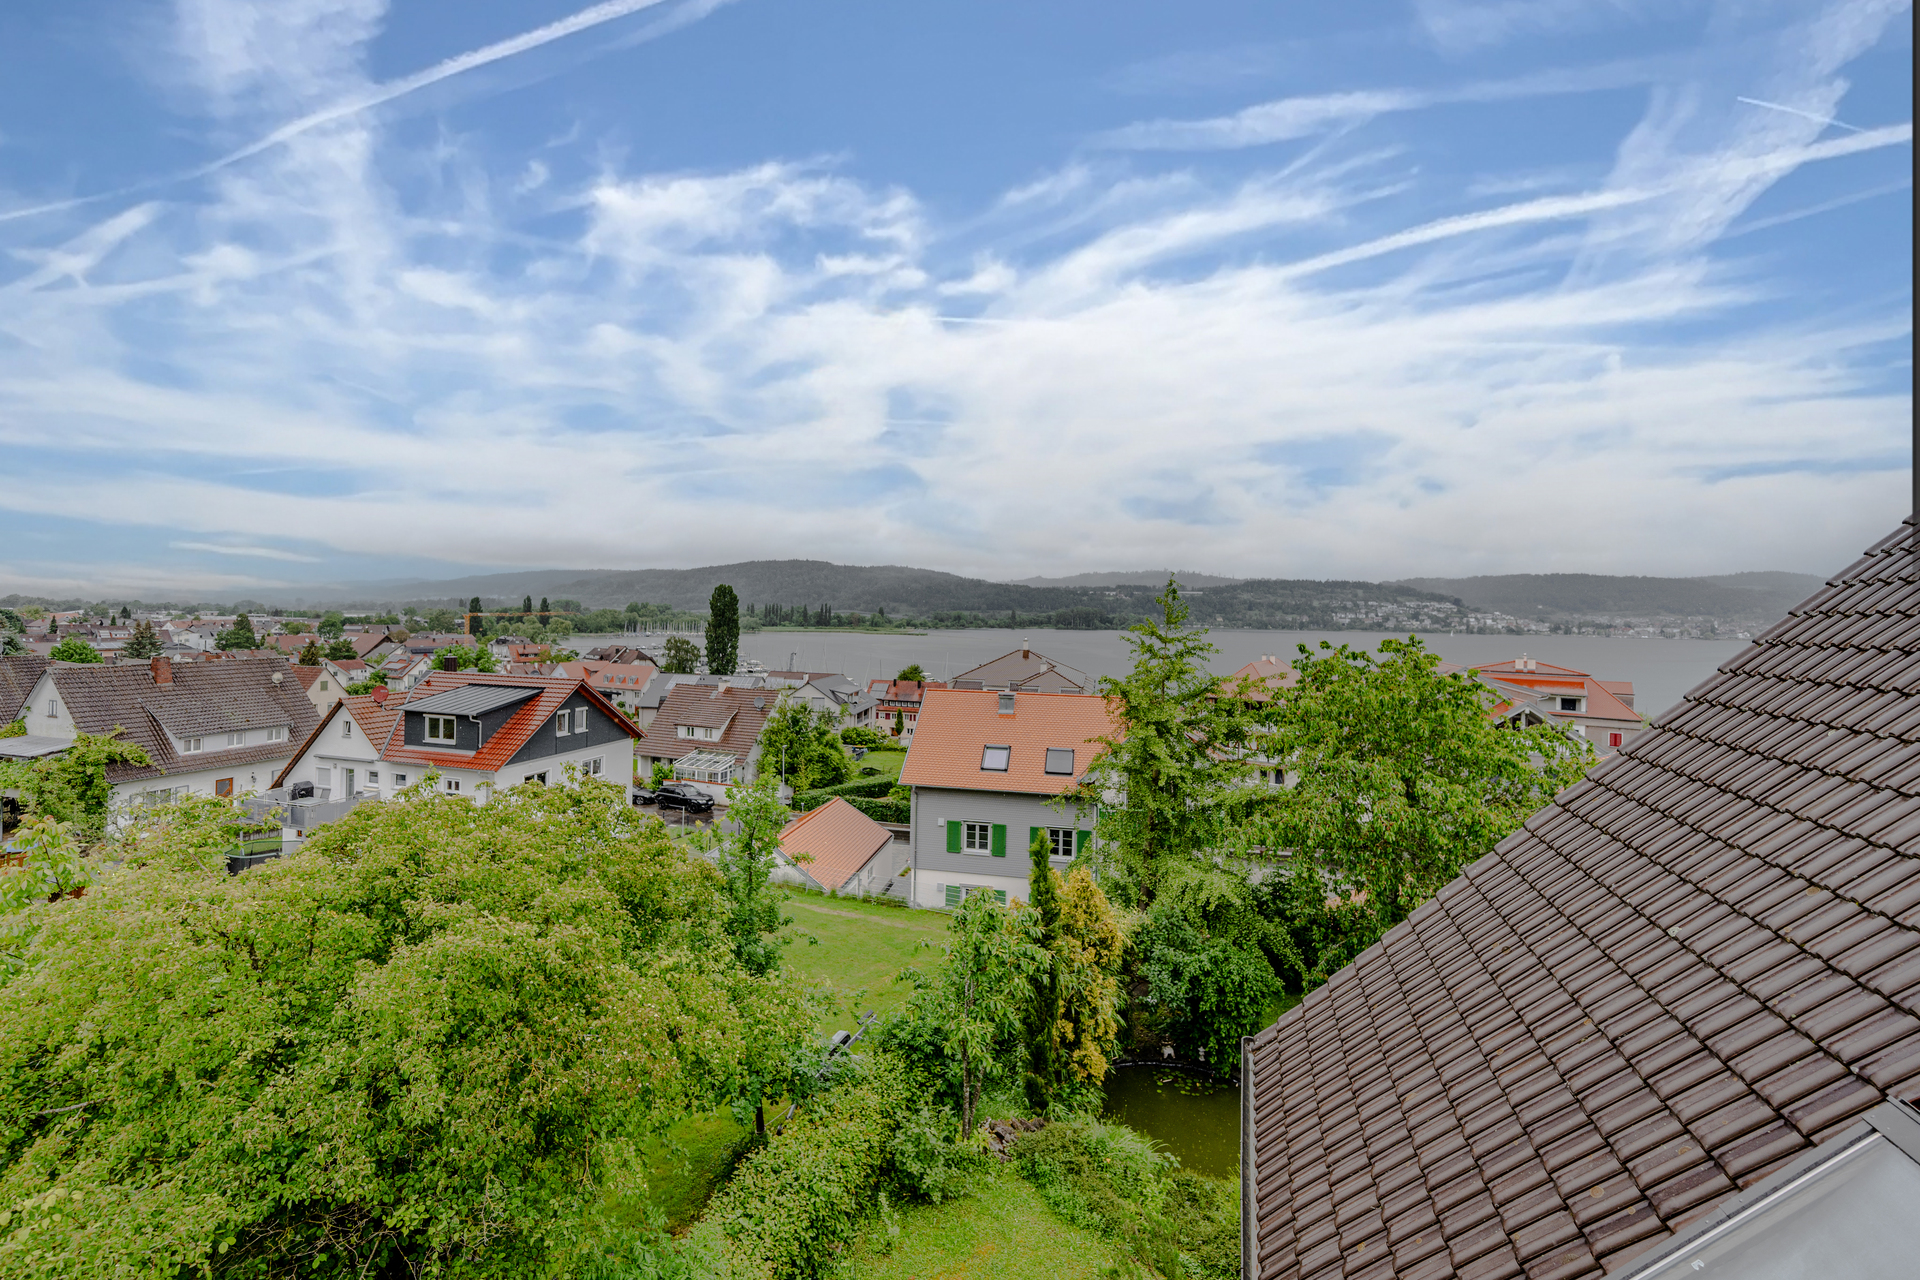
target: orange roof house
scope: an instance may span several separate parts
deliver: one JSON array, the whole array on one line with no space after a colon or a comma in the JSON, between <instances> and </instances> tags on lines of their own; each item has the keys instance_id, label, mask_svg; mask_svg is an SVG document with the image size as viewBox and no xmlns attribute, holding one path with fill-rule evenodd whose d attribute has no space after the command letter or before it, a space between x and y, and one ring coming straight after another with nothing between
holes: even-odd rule
<instances>
[{"instance_id":1,"label":"orange roof house","mask_svg":"<svg viewBox=\"0 0 1920 1280\"><path fill-rule=\"evenodd\" d=\"M894 880L894 859L887 851L895 842L891 832L839 796L799 817L780 835L781 850L802 879L814 887L830 892L886 892Z\"/></svg>"},{"instance_id":2,"label":"orange roof house","mask_svg":"<svg viewBox=\"0 0 1920 1280\"><path fill-rule=\"evenodd\" d=\"M1602 681L1585 672L1542 662L1524 655L1518 658L1469 668L1444 662L1439 669L1445 672L1471 670L1499 696L1490 714L1523 723L1557 723L1590 740L1603 755L1622 748L1645 724L1633 707L1633 688L1630 681Z\"/></svg>"},{"instance_id":3,"label":"orange roof house","mask_svg":"<svg viewBox=\"0 0 1920 1280\"><path fill-rule=\"evenodd\" d=\"M1088 846L1096 816L1090 807L1064 807L1058 798L1076 787L1102 747L1096 740L1122 731L1104 699L1078 694L943 689L926 692L917 733L900 776L912 792L911 899L920 906L951 907L972 892L1024 896L1030 865L1028 851L1034 839L1046 840L1054 866L1066 866Z\"/></svg>"}]
</instances>

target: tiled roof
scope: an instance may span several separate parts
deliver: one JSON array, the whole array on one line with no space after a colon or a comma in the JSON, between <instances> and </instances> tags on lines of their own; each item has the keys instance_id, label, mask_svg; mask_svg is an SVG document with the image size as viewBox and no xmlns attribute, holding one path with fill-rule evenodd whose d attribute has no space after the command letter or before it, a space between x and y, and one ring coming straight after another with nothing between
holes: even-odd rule
<instances>
[{"instance_id":1,"label":"tiled roof","mask_svg":"<svg viewBox=\"0 0 1920 1280\"><path fill-rule=\"evenodd\" d=\"M1030 649L1023 648L1008 653L951 678L949 682L953 687L970 689L1016 687L1051 693L1092 691L1092 683L1085 673L1056 662Z\"/></svg>"},{"instance_id":2,"label":"tiled roof","mask_svg":"<svg viewBox=\"0 0 1920 1280\"><path fill-rule=\"evenodd\" d=\"M777 698L776 691L709 686L689 683L673 686L664 699L640 750L658 759L676 759L700 750L722 751L745 763ZM716 726L727 716L726 730L717 741L677 738L675 725Z\"/></svg>"},{"instance_id":3,"label":"tiled roof","mask_svg":"<svg viewBox=\"0 0 1920 1280\"><path fill-rule=\"evenodd\" d=\"M782 850L806 874L827 891L838 890L881 849L893 841L889 831L839 796L799 817L783 831L779 839Z\"/></svg>"},{"instance_id":4,"label":"tiled roof","mask_svg":"<svg viewBox=\"0 0 1920 1280\"><path fill-rule=\"evenodd\" d=\"M317 666L305 666L294 664L289 669L293 676L298 682L303 690L310 690L314 684L324 673L324 669Z\"/></svg>"},{"instance_id":5,"label":"tiled roof","mask_svg":"<svg viewBox=\"0 0 1920 1280\"><path fill-rule=\"evenodd\" d=\"M1911 520L1695 689L1656 726L1590 774L1251 1043L1243 1071L1251 1120L1249 1277L1596 1276L1619 1265L1889 1097L1920 1098L1920 557Z\"/></svg>"},{"instance_id":6,"label":"tiled roof","mask_svg":"<svg viewBox=\"0 0 1920 1280\"><path fill-rule=\"evenodd\" d=\"M1092 739L1120 734L1120 725L1109 713L1104 699L1088 695L1020 692L1013 694L1014 714L999 715L1000 693L990 691L929 689L920 710L915 736L900 775L902 784L1057 795L1073 787L1100 748ZM1071 748L1074 752L1072 775L1046 773L1045 760L1047 748ZM981 768L984 747L991 744L1011 747L1007 771L986 771Z\"/></svg>"},{"instance_id":7,"label":"tiled roof","mask_svg":"<svg viewBox=\"0 0 1920 1280\"><path fill-rule=\"evenodd\" d=\"M50 661L46 656L35 653L0 656L0 725L8 724L22 715L22 708Z\"/></svg>"},{"instance_id":8,"label":"tiled roof","mask_svg":"<svg viewBox=\"0 0 1920 1280\"><path fill-rule=\"evenodd\" d=\"M431 673L411 690L344 698L317 723L273 785L283 785L293 766L304 755L328 723L345 707L371 743L377 743L381 760L466 771L493 772L504 766L550 715L554 714L577 691L600 703L600 709L636 739L641 735L629 720L599 694L579 680L565 677L513 676L466 671ZM539 695L529 700L476 751L471 753L405 746L403 727L405 707L449 691L485 683L539 689Z\"/></svg>"},{"instance_id":9,"label":"tiled roof","mask_svg":"<svg viewBox=\"0 0 1920 1280\"><path fill-rule=\"evenodd\" d=\"M1248 690L1253 700L1265 701L1271 698L1274 691L1291 688L1298 682L1299 674L1289 663L1281 661L1277 656L1263 655L1223 679L1223 690L1228 693L1236 693L1243 678L1265 687Z\"/></svg>"},{"instance_id":10,"label":"tiled roof","mask_svg":"<svg viewBox=\"0 0 1920 1280\"><path fill-rule=\"evenodd\" d=\"M648 686L657 670L651 663L624 664L591 660L578 660L559 664L558 671L585 679L594 687L611 698L623 698L638 694Z\"/></svg>"},{"instance_id":11,"label":"tiled roof","mask_svg":"<svg viewBox=\"0 0 1920 1280\"><path fill-rule=\"evenodd\" d=\"M928 690L943 689L950 687L944 682L925 682L876 679L869 682L868 690L884 703L919 706Z\"/></svg>"},{"instance_id":12,"label":"tiled roof","mask_svg":"<svg viewBox=\"0 0 1920 1280\"><path fill-rule=\"evenodd\" d=\"M107 770L108 781L118 783L157 777L184 769L198 770L240 766L285 758L291 749L317 722L316 712L294 679L274 683L272 675L290 670L283 656L231 657L218 662L172 663L170 684L156 684L151 664L56 665L51 676L74 723L86 733L101 734L120 726L123 739L144 747L155 766L112 765ZM168 735L199 736L280 725L289 726L288 739L231 750L209 750L186 756L175 753Z\"/></svg>"}]
</instances>

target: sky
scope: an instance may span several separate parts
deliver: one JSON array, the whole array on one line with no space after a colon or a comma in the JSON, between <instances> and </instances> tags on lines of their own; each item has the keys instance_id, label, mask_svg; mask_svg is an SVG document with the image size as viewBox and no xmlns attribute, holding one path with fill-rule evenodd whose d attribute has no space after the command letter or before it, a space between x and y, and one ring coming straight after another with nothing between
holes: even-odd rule
<instances>
[{"instance_id":1,"label":"sky","mask_svg":"<svg viewBox=\"0 0 1920 1280\"><path fill-rule=\"evenodd\" d=\"M1886 0L1355 0L1349 3L931 0L17 0L0 7L0 593L257 596L281 587L529 567L685 567L773 557L916 565L996 578L1176 564L1233 576L1389 578L1515 572L1702 574L1767 568L1833 573L1909 514L1911 449L1912 13Z\"/></svg>"}]
</instances>

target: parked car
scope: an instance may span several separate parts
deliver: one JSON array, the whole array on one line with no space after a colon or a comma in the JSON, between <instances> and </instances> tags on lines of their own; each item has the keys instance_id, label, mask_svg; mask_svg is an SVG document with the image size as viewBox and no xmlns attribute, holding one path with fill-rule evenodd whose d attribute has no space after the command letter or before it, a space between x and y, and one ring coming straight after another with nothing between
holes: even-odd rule
<instances>
[{"instance_id":1,"label":"parked car","mask_svg":"<svg viewBox=\"0 0 1920 1280\"><path fill-rule=\"evenodd\" d=\"M636 785L631 788L631 803L636 806L646 806L655 804L657 800L657 792L649 787Z\"/></svg>"},{"instance_id":2,"label":"parked car","mask_svg":"<svg viewBox=\"0 0 1920 1280\"><path fill-rule=\"evenodd\" d=\"M660 787L656 793L656 804L662 809L676 808L691 812L708 812L714 808L714 799L704 791L685 783L671 782Z\"/></svg>"}]
</instances>

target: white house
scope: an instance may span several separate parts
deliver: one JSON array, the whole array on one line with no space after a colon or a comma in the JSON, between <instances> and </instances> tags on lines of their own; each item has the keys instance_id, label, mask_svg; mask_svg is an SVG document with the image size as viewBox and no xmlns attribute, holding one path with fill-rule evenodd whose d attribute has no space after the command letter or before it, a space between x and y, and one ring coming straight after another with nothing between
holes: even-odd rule
<instances>
[{"instance_id":1,"label":"white house","mask_svg":"<svg viewBox=\"0 0 1920 1280\"><path fill-rule=\"evenodd\" d=\"M143 664L49 664L21 708L27 734L72 740L78 733L105 734L119 729L121 738L146 749L151 766L113 765L106 770L115 809L164 802L186 793L232 796L263 789L292 756L296 742L312 732L319 716L282 656L248 656L213 662L173 662L162 656Z\"/></svg>"},{"instance_id":2,"label":"white house","mask_svg":"<svg viewBox=\"0 0 1920 1280\"><path fill-rule=\"evenodd\" d=\"M316 799L380 798L417 782L429 771L437 772L439 789L485 801L490 791L532 781L558 785L565 780L567 768L626 787L631 782L638 727L583 681L575 678L493 674L433 672L410 691L383 690L342 699L317 723L272 783L275 788L312 784Z\"/></svg>"}]
</instances>

